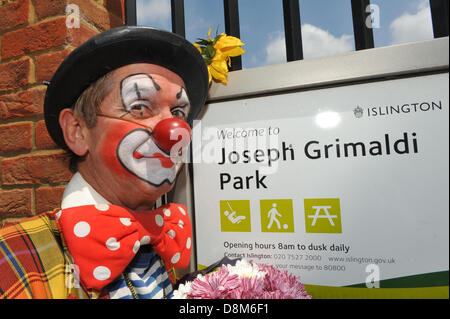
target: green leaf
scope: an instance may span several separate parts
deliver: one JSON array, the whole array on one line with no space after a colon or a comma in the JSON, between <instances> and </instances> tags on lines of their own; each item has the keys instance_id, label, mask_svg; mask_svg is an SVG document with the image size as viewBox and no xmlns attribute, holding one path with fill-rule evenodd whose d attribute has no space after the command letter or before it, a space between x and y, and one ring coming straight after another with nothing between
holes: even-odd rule
<instances>
[{"instance_id":1,"label":"green leaf","mask_svg":"<svg viewBox=\"0 0 450 319\"><path fill-rule=\"evenodd\" d=\"M204 55L203 58L206 64L209 65L211 64L212 60L213 59L208 58L207 59Z\"/></svg>"},{"instance_id":2,"label":"green leaf","mask_svg":"<svg viewBox=\"0 0 450 319\"><path fill-rule=\"evenodd\" d=\"M207 48L206 46L208 54L212 57L214 57L216 53L216 51L212 45L208 45Z\"/></svg>"},{"instance_id":3,"label":"green leaf","mask_svg":"<svg viewBox=\"0 0 450 319\"><path fill-rule=\"evenodd\" d=\"M201 46L206 46L212 43L212 41L207 40L199 38L197 39L200 41L195 42Z\"/></svg>"}]
</instances>

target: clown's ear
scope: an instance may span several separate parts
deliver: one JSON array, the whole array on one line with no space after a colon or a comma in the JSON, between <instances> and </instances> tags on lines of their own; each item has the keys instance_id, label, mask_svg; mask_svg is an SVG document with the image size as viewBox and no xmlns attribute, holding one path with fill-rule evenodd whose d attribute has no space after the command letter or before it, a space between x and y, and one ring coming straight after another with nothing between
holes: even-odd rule
<instances>
[{"instance_id":1,"label":"clown's ear","mask_svg":"<svg viewBox=\"0 0 450 319\"><path fill-rule=\"evenodd\" d=\"M87 127L84 121L76 117L72 109L66 108L61 111L59 117L59 123L62 130L65 142L68 147L72 152L81 157L86 155L88 151L88 144L86 138Z\"/></svg>"}]
</instances>

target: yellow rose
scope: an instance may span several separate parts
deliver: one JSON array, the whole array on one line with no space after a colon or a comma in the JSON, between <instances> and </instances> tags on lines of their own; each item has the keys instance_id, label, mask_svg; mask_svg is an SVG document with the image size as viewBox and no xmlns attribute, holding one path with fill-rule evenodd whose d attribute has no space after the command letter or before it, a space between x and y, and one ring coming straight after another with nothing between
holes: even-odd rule
<instances>
[{"instance_id":1,"label":"yellow rose","mask_svg":"<svg viewBox=\"0 0 450 319\"><path fill-rule=\"evenodd\" d=\"M227 83L227 77L228 71L227 60L226 56L222 54L219 50L217 50L215 55L208 67L210 78L210 83L211 81L211 77L212 77L216 80L221 82L225 84Z\"/></svg>"},{"instance_id":2,"label":"yellow rose","mask_svg":"<svg viewBox=\"0 0 450 319\"><path fill-rule=\"evenodd\" d=\"M241 48L244 44L241 40L235 37L226 35L225 33L218 35L213 39L210 38L212 27L208 30L207 39L198 39L201 41L193 43L202 55L208 68L210 83L214 77L215 81L219 81L225 84L227 83L228 65L231 65L231 57L235 57L243 54L246 51Z\"/></svg>"},{"instance_id":3,"label":"yellow rose","mask_svg":"<svg viewBox=\"0 0 450 319\"><path fill-rule=\"evenodd\" d=\"M214 47L216 50L220 50L222 53L228 57L235 57L241 55L246 52L240 47L244 45L240 39L235 37L226 35L227 34L222 33L220 37L217 41Z\"/></svg>"}]
</instances>

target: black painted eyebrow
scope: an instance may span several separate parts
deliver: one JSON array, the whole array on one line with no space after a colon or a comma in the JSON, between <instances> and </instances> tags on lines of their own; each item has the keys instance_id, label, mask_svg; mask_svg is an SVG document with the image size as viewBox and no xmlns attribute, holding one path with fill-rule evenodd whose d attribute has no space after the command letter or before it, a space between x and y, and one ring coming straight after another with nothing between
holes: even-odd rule
<instances>
[{"instance_id":1,"label":"black painted eyebrow","mask_svg":"<svg viewBox=\"0 0 450 319\"><path fill-rule=\"evenodd\" d=\"M184 88L182 87L181 87L179 92L176 94L176 98L179 99L181 98Z\"/></svg>"},{"instance_id":2,"label":"black painted eyebrow","mask_svg":"<svg viewBox=\"0 0 450 319\"><path fill-rule=\"evenodd\" d=\"M149 77L152 82L154 86L157 91L160 91L161 89L160 85L154 80L152 76L146 73L135 73L131 74L122 79L120 83L120 91L122 96L123 84L123 82L128 78L129 78L133 76L140 75L144 75L148 77Z\"/></svg>"},{"instance_id":3,"label":"black painted eyebrow","mask_svg":"<svg viewBox=\"0 0 450 319\"><path fill-rule=\"evenodd\" d=\"M186 108L188 105L188 103L181 105L177 105L173 107L172 108L172 109L177 108Z\"/></svg>"},{"instance_id":4,"label":"black painted eyebrow","mask_svg":"<svg viewBox=\"0 0 450 319\"><path fill-rule=\"evenodd\" d=\"M136 82L134 82L134 87L138 98L141 99L142 99L141 92L140 94L139 88Z\"/></svg>"},{"instance_id":5,"label":"black painted eyebrow","mask_svg":"<svg viewBox=\"0 0 450 319\"><path fill-rule=\"evenodd\" d=\"M120 81L120 95L122 103L125 107L125 103L123 93L123 85L125 80L131 77L138 75L144 75L148 77L151 80L154 87L157 91L161 91L161 88L158 84L153 78L152 76L146 73L135 73L127 76ZM136 94L139 99L143 99L137 83L135 81L132 89L131 87L127 92L129 92L129 90L134 90Z\"/></svg>"},{"instance_id":6,"label":"black painted eyebrow","mask_svg":"<svg viewBox=\"0 0 450 319\"><path fill-rule=\"evenodd\" d=\"M157 91L160 91L161 89L160 85L155 81L151 75L147 74L146 74L152 81Z\"/></svg>"},{"instance_id":7,"label":"black painted eyebrow","mask_svg":"<svg viewBox=\"0 0 450 319\"><path fill-rule=\"evenodd\" d=\"M180 100L183 94L184 91L186 93L187 103L188 104L190 104L190 100L187 94L187 92L185 88L183 87L181 87L179 92L176 95L177 100Z\"/></svg>"}]
</instances>

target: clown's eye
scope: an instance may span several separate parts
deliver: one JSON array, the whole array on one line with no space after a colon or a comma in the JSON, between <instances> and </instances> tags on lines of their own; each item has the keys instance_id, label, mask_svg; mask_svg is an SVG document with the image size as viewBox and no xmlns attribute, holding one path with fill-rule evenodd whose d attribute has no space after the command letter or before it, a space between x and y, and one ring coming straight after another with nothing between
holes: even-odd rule
<instances>
[{"instance_id":1,"label":"clown's eye","mask_svg":"<svg viewBox=\"0 0 450 319\"><path fill-rule=\"evenodd\" d=\"M149 102L144 100L134 101L129 107L128 105L127 109L128 113L132 115L134 118L139 119L144 119L153 116L153 114L151 106Z\"/></svg>"},{"instance_id":2,"label":"clown's eye","mask_svg":"<svg viewBox=\"0 0 450 319\"><path fill-rule=\"evenodd\" d=\"M187 104L179 106L177 106L171 109L171 112L173 116L181 119L185 119L186 117L186 108Z\"/></svg>"}]
</instances>

